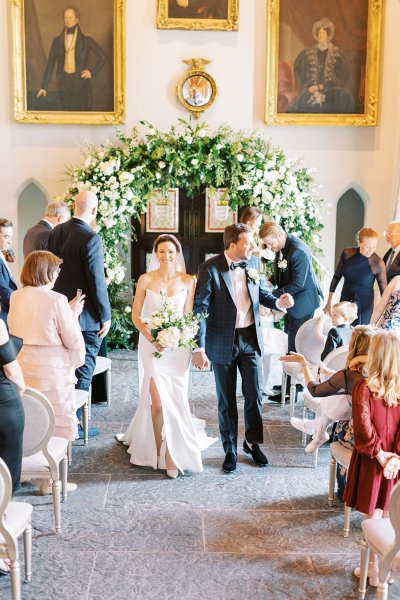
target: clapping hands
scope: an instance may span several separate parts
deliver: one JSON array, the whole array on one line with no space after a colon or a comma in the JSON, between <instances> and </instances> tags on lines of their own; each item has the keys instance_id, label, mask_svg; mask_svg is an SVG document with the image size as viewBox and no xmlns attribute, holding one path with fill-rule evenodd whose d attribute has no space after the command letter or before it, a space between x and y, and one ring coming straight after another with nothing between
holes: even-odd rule
<instances>
[{"instance_id":1,"label":"clapping hands","mask_svg":"<svg viewBox=\"0 0 400 600\"><path fill-rule=\"evenodd\" d=\"M294 301L293 297L290 294L286 293L279 297L279 308L287 309L292 307L293 305L294 307Z\"/></svg>"}]
</instances>

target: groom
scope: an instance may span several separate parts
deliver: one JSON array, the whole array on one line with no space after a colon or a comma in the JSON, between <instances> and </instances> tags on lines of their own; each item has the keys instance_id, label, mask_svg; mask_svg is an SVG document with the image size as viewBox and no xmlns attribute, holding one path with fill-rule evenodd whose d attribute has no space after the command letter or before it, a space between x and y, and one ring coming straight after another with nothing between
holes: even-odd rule
<instances>
[{"instance_id":1,"label":"groom","mask_svg":"<svg viewBox=\"0 0 400 600\"><path fill-rule=\"evenodd\" d=\"M258 445L263 444L262 399L262 357L263 343L258 304L283 311L293 305L293 298L288 294L283 294L278 300L268 291L265 280L259 273L259 260L252 256L254 241L251 229L246 224L234 224L225 229L223 239L225 251L200 265L194 303L194 312L208 315L201 323L196 339L198 345L192 360L194 367L201 370L207 368L210 360L214 371L218 404L219 425L225 456L222 468L227 473L236 470L238 417L236 397L237 368L241 373L244 399L245 437L243 448L259 466L264 466L269 462Z\"/></svg>"}]
</instances>

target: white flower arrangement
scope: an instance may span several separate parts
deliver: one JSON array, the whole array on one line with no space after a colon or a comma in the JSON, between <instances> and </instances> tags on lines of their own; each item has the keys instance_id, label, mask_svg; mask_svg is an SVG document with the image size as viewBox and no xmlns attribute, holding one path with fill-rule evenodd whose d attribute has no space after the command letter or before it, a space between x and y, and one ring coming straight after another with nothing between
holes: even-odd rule
<instances>
[{"instance_id":1,"label":"white flower arrangement","mask_svg":"<svg viewBox=\"0 0 400 600\"><path fill-rule=\"evenodd\" d=\"M249 281L255 284L259 284L260 282L260 278L261 278L260 274L258 270L254 268L249 268L247 271L247 277Z\"/></svg>"},{"instance_id":2,"label":"white flower arrangement","mask_svg":"<svg viewBox=\"0 0 400 600\"><path fill-rule=\"evenodd\" d=\"M287 267L287 263L288 264L286 259L281 259L283 260L278 261L277 265L280 270L285 271Z\"/></svg>"}]
</instances>

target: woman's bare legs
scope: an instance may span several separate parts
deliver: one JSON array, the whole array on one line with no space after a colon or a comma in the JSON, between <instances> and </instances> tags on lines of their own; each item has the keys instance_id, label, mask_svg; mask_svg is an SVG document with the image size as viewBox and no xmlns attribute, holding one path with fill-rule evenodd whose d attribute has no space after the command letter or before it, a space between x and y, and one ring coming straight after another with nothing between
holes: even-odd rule
<instances>
[{"instance_id":1,"label":"woman's bare legs","mask_svg":"<svg viewBox=\"0 0 400 600\"><path fill-rule=\"evenodd\" d=\"M151 411L153 428L157 450L157 456L159 456L161 451L162 439L163 417L162 405L158 390L153 378L150 378L150 392L152 404L151 405ZM166 445L166 453L165 460L167 470L175 470L176 466L171 459L168 448Z\"/></svg>"}]
</instances>

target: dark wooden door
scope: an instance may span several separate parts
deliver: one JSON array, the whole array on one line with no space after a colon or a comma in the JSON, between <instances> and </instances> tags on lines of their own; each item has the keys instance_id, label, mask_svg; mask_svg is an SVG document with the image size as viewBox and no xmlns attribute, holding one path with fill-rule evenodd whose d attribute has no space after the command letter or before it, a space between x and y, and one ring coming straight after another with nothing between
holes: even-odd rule
<instances>
[{"instance_id":1,"label":"dark wooden door","mask_svg":"<svg viewBox=\"0 0 400 600\"><path fill-rule=\"evenodd\" d=\"M187 272L191 274L196 274L200 263L210 256L223 251L222 233L209 233L205 231L206 220L205 201L205 191L192 198L187 197L184 191L180 190L179 195L179 232L174 234L179 240L182 246ZM151 254L154 241L160 233L146 233L146 218L144 214L140 222L136 221L133 224L137 238L132 244L132 252L131 269L133 279L137 280L140 275L146 272L146 257Z\"/></svg>"}]
</instances>

